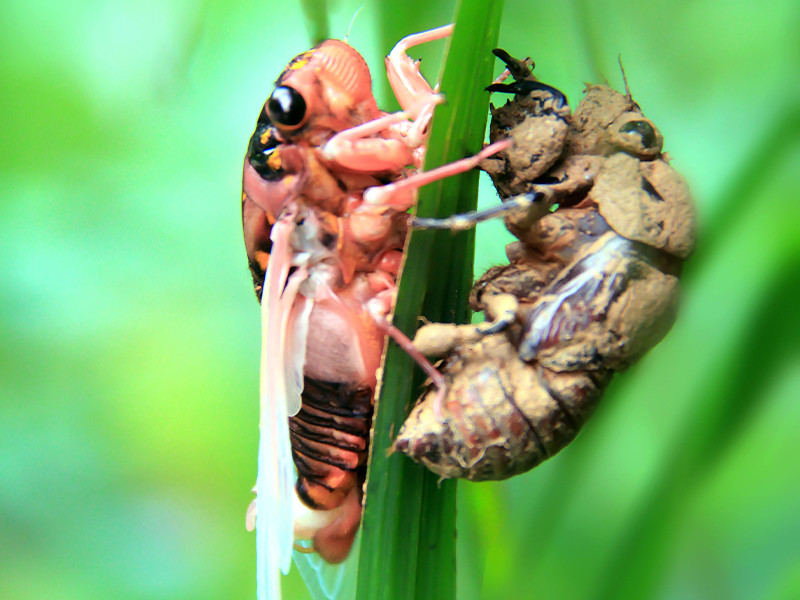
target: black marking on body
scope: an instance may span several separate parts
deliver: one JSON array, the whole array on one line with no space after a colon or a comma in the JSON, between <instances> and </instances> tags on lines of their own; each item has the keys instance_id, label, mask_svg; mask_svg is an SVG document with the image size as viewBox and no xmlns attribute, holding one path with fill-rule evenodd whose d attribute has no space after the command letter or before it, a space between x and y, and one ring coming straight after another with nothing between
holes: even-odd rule
<instances>
[{"instance_id":1,"label":"black marking on body","mask_svg":"<svg viewBox=\"0 0 800 600\"><path fill-rule=\"evenodd\" d=\"M502 377L495 371L493 374L496 378L501 389L504 397L527 425L541 457L548 457L548 453L545 445L536 427L533 423L519 406L516 401L513 393L509 392L503 384Z\"/></svg>"},{"instance_id":2,"label":"black marking on body","mask_svg":"<svg viewBox=\"0 0 800 600\"><path fill-rule=\"evenodd\" d=\"M247 158L252 167L258 172L261 177L267 181L277 181L284 177L285 173L282 168L275 168L273 156L275 152L280 152L279 148L282 143L277 130L270 120L263 107L257 122L256 128L249 141L247 152Z\"/></svg>"},{"instance_id":3,"label":"black marking on body","mask_svg":"<svg viewBox=\"0 0 800 600\"><path fill-rule=\"evenodd\" d=\"M571 413L565 400L561 395L556 392L546 379L542 375L541 366L537 364L537 372L538 378L545 390L558 406L564 415L564 419L567 423L574 435L582 426L582 424L576 416Z\"/></svg>"},{"instance_id":4,"label":"black marking on body","mask_svg":"<svg viewBox=\"0 0 800 600\"><path fill-rule=\"evenodd\" d=\"M649 180L642 176L642 188L652 197L656 200L662 202L664 201L664 199L655 188Z\"/></svg>"},{"instance_id":5,"label":"black marking on body","mask_svg":"<svg viewBox=\"0 0 800 600\"><path fill-rule=\"evenodd\" d=\"M332 470L321 467L320 463L342 471L358 473L359 480L363 479L364 469L363 463L367 453L373 409L372 405L373 389L368 386L361 386L351 383L323 382L305 376L301 410L289 419L290 437L293 457L298 473L296 488L298 494L305 504L313 508L319 508L309 495L307 489L309 484L320 486L332 492L336 491L326 481ZM337 433L355 437L358 441L343 439ZM357 464L353 464L353 454L358 457Z\"/></svg>"}]
</instances>

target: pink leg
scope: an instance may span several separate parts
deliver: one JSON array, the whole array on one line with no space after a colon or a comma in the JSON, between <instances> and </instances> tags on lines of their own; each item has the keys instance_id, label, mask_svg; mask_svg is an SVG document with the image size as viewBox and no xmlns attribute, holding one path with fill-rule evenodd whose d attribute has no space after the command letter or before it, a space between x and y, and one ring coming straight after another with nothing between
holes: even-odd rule
<instances>
[{"instance_id":1,"label":"pink leg","mask_svg":"<svg viewBox=\"0 0 800 600\"><path fill-rule=\"evenodd\" d=\"M348 128L334 135L323 147L323 155L327 154L326 150L331 144L337 140L351 140L365 138L384 131L396 124L410 120L410 115L403 111L399 112L386 114L381 117L368 121L360 125Z\"/></svg>"},{"instance_id":2,"label":"pink leg","mask_svg":"<svg viewBox=\"0 0 800 600\"><path fill-rule=\"evenodd\" d=\"M492 82L492 86L494 84L498 84L503 82L510 76L510 72L507 68Z\"/></svg>"},{"instance_id":3,"label":"pink leg","mask_svg":"<svg viewBox=\"0 0 800 600\"><path fill-rule=\"evenodd\" d=\"M444 38L452 33L453 24L406 37L397 44L386 59L388 77L403 111L381 117L341 132L332 137L322 148L323 158L356 171L397 171L416 162L419 157L412 151L423 144L428 125L436 105L444 101L430 86L419 72L418 65L405 54L408 48L425 42ZM395 131L403 139L369 138L413 119L413 124Z\"/></svg>"},{"instance_id":4,"label":"pink leg","mask_svg":"<svg viewBox=\"0 0 800 600\"><path fill-rule=\"evenodd\" d=\"M410 58L407 54L407 49L420 44L444 38L452 34L454 28L452 24L405 37L396 44L386 59L387 76L397 99L403 110L410 112L414 118L435 93L419 71L418 63Z\"/></svg>"},{"instance_id":5,"label":"pink leg","mask_svg":"<svg viewBox=\"0 0 800 600\"><path fill-rule=\"evenodd\" d=\"M476 155L427 171L414 174L407 178L387 185L368 188L363 195L364 203L372 205L390 206L400 211L406 210L412 206L414 199L413 191L426 184L458 174L465 172L475 167L486 158L510 147L511 141L507 139L489 145Z\"/></svg>"},{"instance_id":6,"label":"pink leg","mask_svg":"<svg viewBox=\"0 0 800 600\"><path fill-rule=\"evenodd\" d=\"M398 171L413 162L413 151L405 141L370 136L383 132L400 123L408 122L408 114L403 112L389 114L357 126L345 130L334 135L321 149L322 156L326 159L353 170L370 172L387 170Z\"/></svg>"},{"instance_id":7,"label":"pink leg","mask_svg":"<svg viewBox=\"0 0 800 600\"><path fill-rule=\"evenodd\" d=\"M427 137L427 131L435 109L440 104L444 101L444 97L438 94L431 97L430 102L425 105L421 110L406 134L405 138L408 144L414 148L420 148L423 144ZM419 164L421 164L421 156Z\"/></svg>"},{"instance_id":8,"label":"pink leg","mask_svg":"<svg viewBox=\"0 0 800 600\"><path fill-rule=\"evenodd\" d=\"M442 96L434 93L420 109L416 119L413 123L409 122L410 114L404 111L388 114L360 125L343 130L335 135L322 147L321 152L324 158L353 170L364 171L396 171L418 161L413 151L424 143L430 121L436 106L444 101ZM390 130L394 128L395 137L369 137Z\"/></svg>"},{"instance_id":9,"label":"pink leg","mask_svg":"<svg viewBox=\"0 0 800 600\"><path fill-rule=\"evenodd\" d=\"M338 140L335 147L326 147L327 155L324 157L342 167L355 171L368 173L389 172L399 172L406 166L414 165L415 159L414 150L403 141L397 139L367 138L350 141Z\"/></svg>"},{"instance_id":10,"label":"pink leg","mask_svg":"<svg viewBox=\"0 0 800 600\"><path fill-rule=\"evenodd\" d=\"M396 294L396 286L392 283L382 291L377 293L373 299L368 302L367 311L377 325L401 347L422 369L432 381L437 390L434 408L434 413L437 418L441 418L441 410L447 390L444 377L432 364L427 358L402 331L391 323L386 318L390 311Z\"/></svg>"},{"instance_id":11,"label":"pink leg","mask_svg":"<svg viewBox=\"0 0 800 600\"><path fill-rule=\"evenodd\" d=\"M375 321L401 348L405 352L419 365L432 381L437 390L433 408L435 417L439 420L442 420L442 408L447 390L444 377L414 345L411 339L406 336L403 332L385 319L379 320Z\"/></svg>"}]
</instances>

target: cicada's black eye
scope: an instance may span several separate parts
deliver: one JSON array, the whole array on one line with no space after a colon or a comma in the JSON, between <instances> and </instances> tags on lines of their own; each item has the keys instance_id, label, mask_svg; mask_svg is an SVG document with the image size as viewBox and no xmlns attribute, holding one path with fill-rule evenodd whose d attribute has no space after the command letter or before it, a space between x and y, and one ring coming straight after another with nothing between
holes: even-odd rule
<instances>
[{"instance_id":1,"label":"cicada's black eye","mask_svg":"<svg viewBox=\"0 0 800 600\"><path fill-rule=\"evenodd\" d=\"M263 179L274 180L281 178L284 174L281 164L278 146L282 143L277 137L275 128L267 118L264 122L260 117L256 129L250 139L247 152L247 157L250 163Z\"/></svg>"},{"instance_id":2,"label":"cicada's black eye","mask_svg":"<svg viewBox=\"0 0 800 600\"><path fill-rule=\"evenodd\" d=\"M301 124L305 120L307 106L305 101L298 91L288 86L278 86L273 92L267 102L267 108L269 115L273 122L279 126L283 126L292 128Z\"/></svg>"},{"instance_id":3,"label":"cicada's black eye","mask_svg":"<svg viewBox=\"0 0 800 600\"><path fill-rule=\"evenodd\" d=\"M262 109L257 120L257 126L271 126L273 125L268 114L266 104L262 108Z\"/></svg>"},{"instance_id":4,"label":"cicada's black eye","mask_svg":"<svg viewBox=\"0 0 800 600\"><path fill-rule=\"evenodd\" d=\"M658 137L652 126L647 121L637 120L626 122L620 129L620 133L637 133L641 138L643 147L646 149L652 149L657 143Z\"/></svg>"}]
</instances>

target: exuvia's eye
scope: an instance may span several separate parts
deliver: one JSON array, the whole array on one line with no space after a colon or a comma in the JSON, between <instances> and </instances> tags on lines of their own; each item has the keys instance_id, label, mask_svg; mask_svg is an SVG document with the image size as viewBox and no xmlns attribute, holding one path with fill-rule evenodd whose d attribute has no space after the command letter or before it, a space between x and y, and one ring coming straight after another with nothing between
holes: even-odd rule
<instances>
[{"instance_id":1,"label":"exuvia's eye","mask_svg":"<svg viewBox=\"0 0 800 600\"><path fill-rule=\"evenodd\" d=\"M641 138L643 147L646 149L652 148L657 142L657 136L655 131L649 122L640 120L636 120L632 121L629 121L620 128L620 133L637 133Z\"/></svg>"},{"instance_id":2,"label":"exuvia's eye","mask_svg":"<svg viewBox=\"0 0 800 600\"><path fill-rule=\"evenodd\" d=\"M305 101L298 91L288 86L278 86L273 92L267 102L267 109L273 122L280 126L294 127L300 124L306 116L306 105Z\"/></svg>"}]
</instances>

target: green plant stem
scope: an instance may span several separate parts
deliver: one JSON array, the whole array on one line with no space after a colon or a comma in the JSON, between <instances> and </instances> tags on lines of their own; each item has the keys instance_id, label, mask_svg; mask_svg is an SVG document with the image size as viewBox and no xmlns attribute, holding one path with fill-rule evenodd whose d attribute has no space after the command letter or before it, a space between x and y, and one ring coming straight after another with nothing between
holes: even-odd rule
<instances>
[{"instance_id":1,"label":"green plant stem","mask_svg":"<svg viewBox=\"0 0 800 600\"><path fill-rule=\"evenodd\" d=\"M455 598L455 482L438 482L435 476L401 455L386 455L396 434L421 389L421 375L409 357L392 342L385 356L384 373L375 413L360 548L357 599L451 600ZM489 96L482 89L491 79L493 58L490 52L497 40L502 2L479 0L463 0L456 12L456 24L440 87L448 102L437 109L425 158L427 169L477 153L483 141ZM412 337L421 314L429 319L465 322L469 315L466 302L472 279L474 236L472 232L459 233L419 231L409 236L393 324ZM477 171L431 184L420 192L417 215L439 217L472 209L477 205Z\"/></svg>"},{"instance_id":2,"label":"green plant stem","mask_svg":"<svg viewBox=\"0 0 800 600\"><path fill-rule=\"evenodd\" d=\"M304 16L306 20L306 24L312 44L315 45L330 37L330 32L327 3L327 0L302 0L301 5Z\"/></svg>"}]
</instances>

